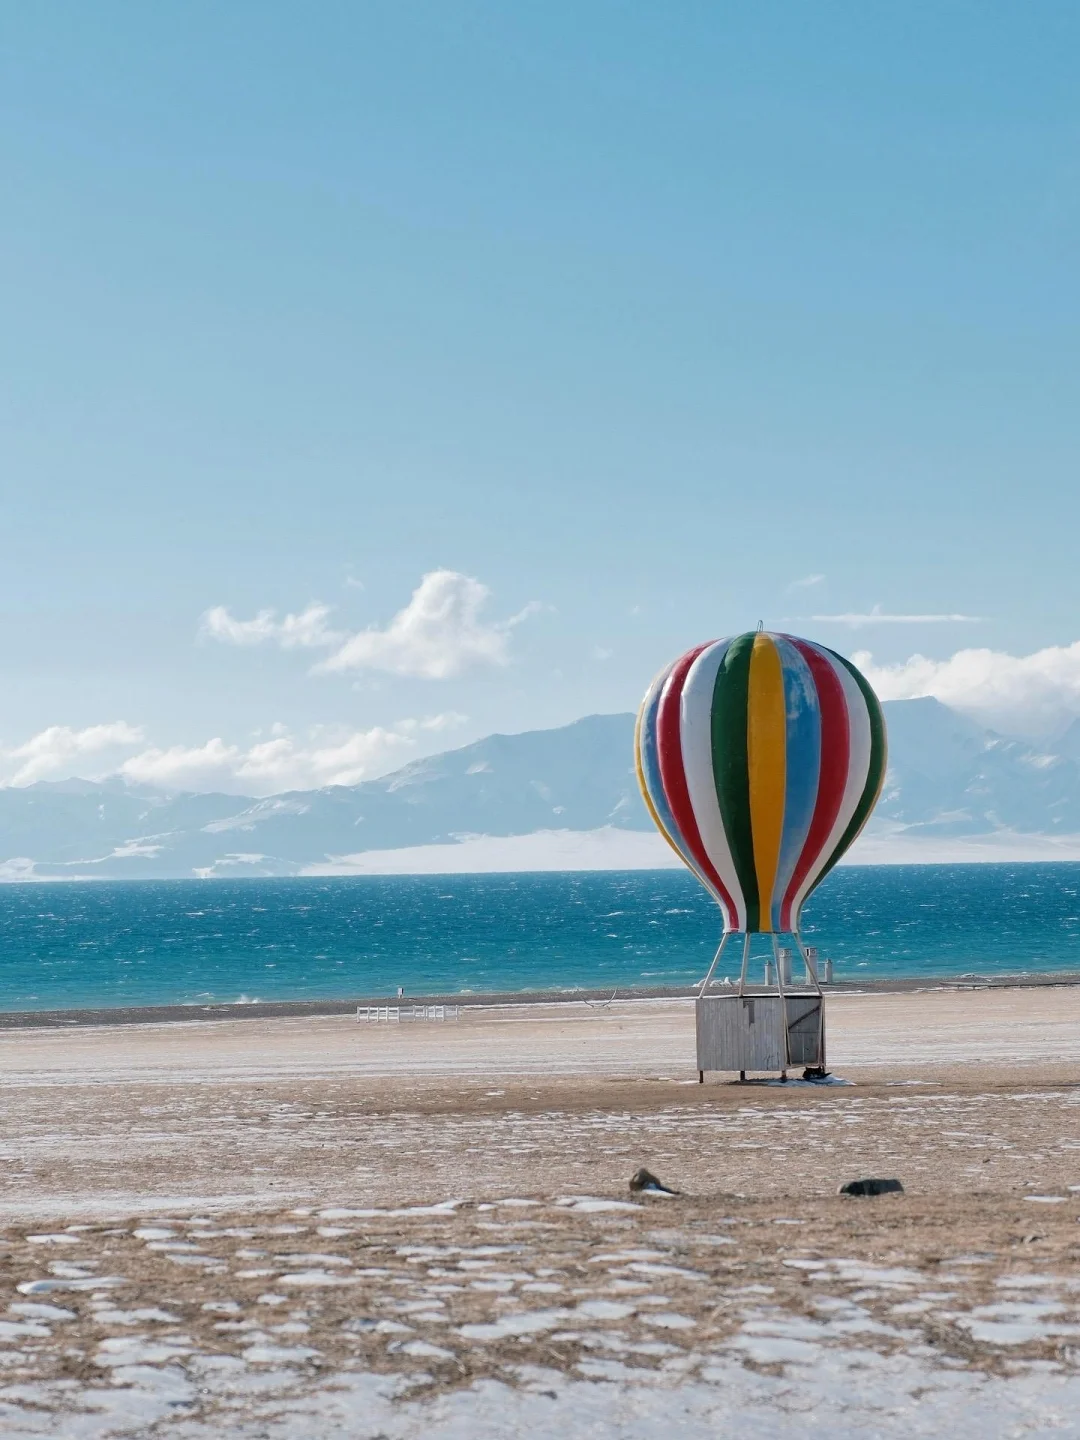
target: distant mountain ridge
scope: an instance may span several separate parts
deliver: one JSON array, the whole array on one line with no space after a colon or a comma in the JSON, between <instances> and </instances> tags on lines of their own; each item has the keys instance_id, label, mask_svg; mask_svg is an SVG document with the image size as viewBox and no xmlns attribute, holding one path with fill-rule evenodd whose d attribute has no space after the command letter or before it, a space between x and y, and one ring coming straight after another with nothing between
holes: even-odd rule
<instances>
[{"instance_id":1,"label":"distant mountain ridge","mask_svg":"<svg viewBox=\"0 0 1080 1440\"><path fill-rule=\"evenodd\" d=\"M349 866L342 858L436 846L457 847L472 837L526 837L545 833L602 834L654 831L639 796L632 766L633 715L592 715L562 728L496 736L411 763L389 775L356 785L286 793L261 800L220 794L168 793L115 780L42 782L28 787L0 789L0 870L6 879L75 877L162 878L219 875L283 875ZM1080 724L1075 724L1052 751L988 731L931 698L885 703L890 742L889 770L874 826L912 841L989 836L1005 832L1043 836L1080 834ZM656 864L667 859L661 845Z\"/></svg>"}]
</instances>

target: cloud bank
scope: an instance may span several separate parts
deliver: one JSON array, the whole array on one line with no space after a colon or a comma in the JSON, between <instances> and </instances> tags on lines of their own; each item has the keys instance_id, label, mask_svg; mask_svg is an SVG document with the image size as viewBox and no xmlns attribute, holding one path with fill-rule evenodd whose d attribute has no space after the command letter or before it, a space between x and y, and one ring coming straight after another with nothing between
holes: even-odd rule
<instances>
[{"instance_id":1,"label":"cloud bank","mask_svg":"<svg viewBox=\"0 0 1080 1440\"><path fill-rule=\"evenodd\" d=\"M981 623L983 617L966 615L962 613L884 613L879 605L875 605L869 612L845 612L834 614L819 614L797 618L814 622L839 624L855 629L879 624L902 625L969 623Z\"/></svg>"},{"instance_id":2,"label":"cloud bank","mask_svg":"<svg viewBox=\"0 0 1080 1440\"><path fill-rule=\"evenodd\" d=\"M355 784L397 767L418 751L421 740L463 724L466 717L450 712L421 719L405 719L391 726L352 730L342 727L317 726L301 739L282 726L273 726L269 735L244 746L214 737L201 744L162 747L147 743L143 730L120 721L79 730L52 725L20 746L0 751L0 784L15 786L74 777L95 780L117 777L133 784L154 786L166 790L216 791L261 797L286 790Z\"/></svg>"},{"instance_id":3,"label":"cloud bank","mask_svg":"<svg viewBox=\"0 0 1080 1440\"><path fill-rule=\"evenodd\" d=\"M99 762L106 756L142 743L145 738L141 728L119 721L77 729L60 725L50 726L22 744L0 753L6 775L4 783L26 786L40 780L54 778L61 773L69 775L75 773L74 767L95 768L95 756Z\"/></svg>"},{"instance_id":4,"label":"cloud bank","mask_svg":"<svg viewBox=\"0 0 1080 1440\"><path fill-rule=\"evenodd\" d=\"M485 619L483 613L491 596L489 588L476 579L444 568L424 575L407 604L383 629L373 626L352 634L334 630L327 624L331 607L314 601L298 614L286 614L280 621L272 608L259 611L251 620L239 620L222 606L206 611L201 620L200 632L204 637L239 647L273 643L285 649L322 648L334 651L313 668L319 673L377 671L398 676L442 680L456 677L472 669L507 666L512 629L539 607L533 604L502 622Z\"/></svg>"},{"instance_id":5,"label":"cloud bank","mask_svg":"<svg viewBox=\"0 0 1080 1440\"><path fill-rule=\"evenodd\" d=\"M878 666L869 651L856 652L852 659L870 681L880 698L887 700L931 696L997 729L1035 736L1051 735L1080 714L1080 640L1068 646L1052 646L1022 657L984 648L962 649L945 660L934 660L917 654L898 664Z\"/></svg>"},{"instance_id":6,"label":"cloud bank","mask_svg":"<svg viewBox=\"0 0 1080 1440\"><path fill-rule=\"evenodd\" d=\"M219 606L206 611L200 620L200 632L204 637L239 646L251 646L274 642L285 649L322 647L335 644L344 638L340 633L332 630L326 624L331 608L319 602L312 602L299 614L288 613L279 622L273 609L260 610L253 619L245 621L235 619L226 607Z\"/></svg>"}]
</instances>

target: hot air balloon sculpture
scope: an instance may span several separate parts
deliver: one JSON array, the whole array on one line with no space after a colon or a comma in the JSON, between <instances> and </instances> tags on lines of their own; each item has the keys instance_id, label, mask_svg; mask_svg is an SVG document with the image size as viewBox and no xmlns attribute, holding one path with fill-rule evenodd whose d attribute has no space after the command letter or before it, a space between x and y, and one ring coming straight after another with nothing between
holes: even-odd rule
<instances>
[{"instance_id":1,"label":"hot air balloon sculpture","mask_svg":"<svg viewBox=\"0 0 1080 1440\"><path fill-rule=\"evenodd\" d=\"M803 904L861 832L880 793L886 769L886 730L880 705L868 682L847 659L812 641L760 630L696 646L664 669L651 684L639 712L635 743L638 780L649 812L666 840L721 906L725 932L697 999L699 1079L706 1069L767 1070L805 1064L809 1072L824 1072L824 1010L815 964L801 942L800 919ZM778 977L776 997L746 994L752 935L769 934ZM739 931L745 936L737 997L705 996L728 938ZM794 996L786 987L779 938L790 934L804 961L809 990Z\"/></svg>"}]
</instances>

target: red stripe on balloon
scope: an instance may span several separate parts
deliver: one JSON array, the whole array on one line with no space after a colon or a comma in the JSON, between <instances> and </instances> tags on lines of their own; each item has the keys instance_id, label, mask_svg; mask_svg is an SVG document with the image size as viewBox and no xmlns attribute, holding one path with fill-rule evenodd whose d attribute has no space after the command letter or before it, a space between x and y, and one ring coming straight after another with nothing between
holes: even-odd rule
<instances>
[{"instance_id":1,"label":"red stripe on balloon","mask_svg":"<svg viewBox=\"0 0 1080 1440\"><path fill-rule=\"evenodd\" d=\"M681 735L681 695L688 672L695 660L709 646L701 645L688 652L675 663L661 694L656 717L656 736L659 767L665 797L684 844L693 856L707 880L717 893L730 925L737 917L737 909L727 888L713 865L703 844L690 799L683 762Z\"/></svg>"},{"instance_id":2,"label":"red stripe on balloon","mask_svg":"<svg viewBox=\"0 0 1080 1440\"><path fill-rule=\"evenodd\" d=\"M780 917L780 930L793 930L792 903L815 860L819 857L838 815L844 794L850 760L850 730L847 706L842 685L829 659L815 646L793 637L787 637L807 661L817 689L820 713L821 748L818 793L814 812L802 851L784 896Z\"/></svg>"}]
</instances>

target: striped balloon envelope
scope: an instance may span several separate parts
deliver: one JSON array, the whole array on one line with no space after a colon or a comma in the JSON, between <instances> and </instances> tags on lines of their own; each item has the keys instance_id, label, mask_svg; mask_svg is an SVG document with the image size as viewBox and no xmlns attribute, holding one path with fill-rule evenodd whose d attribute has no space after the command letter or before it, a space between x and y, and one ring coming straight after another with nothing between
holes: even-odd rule
<instances>
[{"instance_id":1,"label":"striped balloon envelope","mask_svg":"<svg viewBox=\"0 0 1080 1440\"><path fill-rule=\"evenodd\" d=\"M886 731L881 707L868 682L848 660L821 645L789 635L757 631L697 646L666 667L652 683L639 711L636 735L637 774L647 808L664 837L721 905L726 931L798 933L802 904L860 833L878 799L886 769Z\"/></svg>"}]
</instances>

